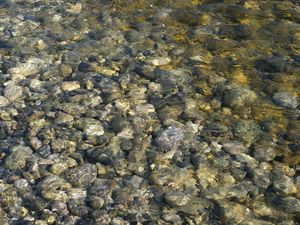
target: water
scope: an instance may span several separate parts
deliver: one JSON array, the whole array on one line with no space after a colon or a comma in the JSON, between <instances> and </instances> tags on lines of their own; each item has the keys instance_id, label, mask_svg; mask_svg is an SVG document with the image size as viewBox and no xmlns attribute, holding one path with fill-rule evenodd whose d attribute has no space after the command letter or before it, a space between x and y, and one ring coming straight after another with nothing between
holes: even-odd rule
<instances>
[{"instance_id":1,"label":"water","mask_svg":"<svg viewBox=\"0 0 300 225\"><path fill-rule=\"evenodd\" d=\"M0 224L166 224L268 224L299 225L300 199L300 110L299 105L300 85L300 4L296 1L279 1L143 0L25 1L0 1Z\"/></svg>"}]
</instances>

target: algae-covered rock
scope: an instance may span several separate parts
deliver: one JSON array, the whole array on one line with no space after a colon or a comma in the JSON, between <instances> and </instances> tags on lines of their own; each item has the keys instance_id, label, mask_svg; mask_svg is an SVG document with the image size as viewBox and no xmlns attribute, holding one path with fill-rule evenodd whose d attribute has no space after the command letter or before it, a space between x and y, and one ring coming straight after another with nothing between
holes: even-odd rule
<instances>
[{"instance_id":1,"label":"algae-covered rock","mask_svg":"<svg viewBox=\"0 0 300 225\"><path fill-rule=\"evenodd\" d=\"M253 121L249 120L245 120L237 122L234 128L234 136L240 140L248 146L258 140L259 136L261 133L260 126Z\"/></svg>"}]
</instances>

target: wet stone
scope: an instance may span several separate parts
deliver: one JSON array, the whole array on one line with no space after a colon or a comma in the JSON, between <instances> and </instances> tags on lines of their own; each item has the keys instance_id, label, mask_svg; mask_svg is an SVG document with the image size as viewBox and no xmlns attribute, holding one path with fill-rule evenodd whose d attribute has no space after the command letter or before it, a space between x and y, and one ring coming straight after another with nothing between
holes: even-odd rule
<instances>
[{"instance_id":1,"label":"wet stone","mask_svg":"<svg viewBox=\"0 0 300 225\"><path fill-rule=\"evenodd\" d=\"M11 82L8 84L7 84L4 90L4 97L8 99L10 102L14 102L22 97L23 93L22 87L19 86Z\"/></svg>"},{"instance_id":2,"label":"wet stone","mask_svg":"<svg viewBox=\"0 0 300 225\"><path fill-rule=\"evenodd\" d=\"M14 183L15 188L18 190L20 194L24 194L30 192L31 190L31 188L27 180L25 179L18 179L20 180L16 180Z\"/></svg>"},{"instance_id":3,"label":"wet stone","mask_svg":"<svg viewBox=\"0 0 300 225\"><path fill-rule=\"evenodd\" d=\"M288 130L287 135L288 139L292 141L299 141L300 139L300 123L294 122L292 122Z\"/></svg>"},{"instance_id":4,"label":"wet stone","mask_svg":"<svg viewBox=\"0 0 300 225\"><path fill-rule=\"evenodd\" d=\"M277 194L284 195L289 195L293 194L297 191L296 187L291 178L285 175L280 176L280 175L273 177L273 183L274 189L279 193Z\"/></svg>"},{"instance_id":5,"label":"wet stone","mask_svg":"<svg viewBox=\"0 0 300 225\"><path fill-rule=\"evenodd\" d=\"M60 124L65 124L73 122L74 118L73 116L66 113L59 113L56 118L55 121L55 123Z\"/></svg>"},{"instance_id":6,"label":"wet stone","mask_svg":"<svg viewBox=\"0 0 300 225\"><path fill-rule=\"evenodd\" d=\"M92 72L93 70L91 64L85 62L81 62L78 67L78 71L83 72Z\"/></svg>"},{"instance_id":7,"label":"wet stone","mask_svg":"<svg viewBox=\"0 0 300 225\"><path fill-rule=\"evenodd\" d=\"M32 158L32 151L29 147L20 145L11 149L11 151L10 155L6 158L5 163L5 167L10 170L22 169L23 168L26 166L26 161L31 158Z\"/></svg>"},{"instance_id":8,"label":"wet stone","mask_svg":"<svg viewBox=\"0 0 300 225\"><path fill-rule=\"evenodd\" d=\"M149 59L149 63L154 66L160 66L165 65L171 62L171 59L169 57L165 57L161 56L163 57L156 57L152 59Z\"/></svg>"},{"instance_id":9,"label":"wet stone","mask_svg":"<svg viewBox=\"0 0 300 225\"><path fill-rule=\"evenodd\" d=\"M65 216L69 214L69 212L67 208L67 205L63 202L57 201L55 201L51 203L51 210L54 212L58 213L58 215Z\"/></svg>"},{"instance_id":10,"label":"wet stone","mask_svg":"<svg viewBox=\"0 0 300 225\"><path fill-rule=\"evenodd\" d=\"M90 206L94 209L99 209L103 207L101 206L103 206L105 202L104 198L98 196L92 195L88 197L88 201Z\"/></svg>"},{"instance_id":11,"label":"wet stone","mask_svg":"<svg viewBox=\"0 0 300 225\"><path fill-rule=\"evenodd\" d=\"M8 73L15 77L25 77L34 74L38 72L46 66L46 64L44 60L39 58L37 58L31 57L33 58L29 58L26 62L22 63L18 63L16 67L10 68L8 71Z\"/></svg>"},{"instance_id":12,"label":"wet stone","mask_svg":"<svg viewBox=\"0 0 300 225\"><path fill-rule=\"evenodd\" d=\"M124 117L119 116L115 116L112 120L111 123L111 127L113 131L119 133L117 132L121 132L124 129L129 126L129 122L125 120L127 119Z\"/></svg>"},{"instance_id":13,"label":"wet stone","mask_svg":"<svg viewBox=\"0 0 300 225\"><path fill-rule=\"evenodd\" d=\"M261 134L260 126L253 121L249 120L243 120L245 121L240 121L235 125L234 129L234 133L235 137L242 141L242 142L246 144L246 147L253 143L254 142L258 139L260 134Z\"/></svg>"},{"instance_id":14,"label":"wet stone","mask_svg":"<svg viewBox=\"0 0 300 225\"><path fill-rule=\"evenodd\" d=\"M224 104L227 106L229 106L234 109L239 108L247 104L251 103L255 101L257 97L255 92L246 88L240 87L242 88L234 88L225 92L224 97Z\"/></svg>"},{"instance_id":15,"label":"wet stone","mask_svg":"<svg viewBox=\"0 0 300 225\"><path fill-rule=\"evenodd\" d=\"M62 85L62 87L61 85L63 91L72 91L80 88L80 86L79 82L75 81L70 81L68 82L63 82Z\"/></svg>"},{"instance_id":16,"label":"wet stone","mask_svg":"<svg viewBox=\"0 0 300 225\"><path fill-rule=\"evenodd\" d=\"M285 212L293 213L295 214L300 212L300 201L297 199L293 197L285 197L280 200L280 207L284 209Z\"/></svg>"},{"instance_id":17,"label":"wet stone","mask_svg":"<svg viewBox=\"0 0 300 225\"><path fill-rule=\"evenodd\" d=\"M252 174L253 178L253 182L258 186L263 188L267 188L271 183L271 182L268 171L265 171L261 169L254 169Z\"/></svg>"},{"instance_id":18,"label":"wet stone","mask_svg":"<svg viewBox=\"0 0 300 225\"><path fill-rule=\"evenodd\" d=\"M166 220L168 222L170 222L176 224L176 223L181 224L182 222L181 217L175 213L173 212L166 212L165 214L164 212L163 219Z\"/></svg>"},{"instance_id":19,"label":"wet stone","mask_svg":"<svg viewBox=\"0 0 300 225\"><path fill-rule=\"evenodd\" d=\"M263 72L273 73L282 72L289 72L293 71L293 68L290 62L282 57L278 56L274 56L272 57L258 60L255 64L255 67L259 70Z\"/></svg>"},{"instance_id":20,"label":"wet stone","mask_svg":"<svg viewBox=\"0 0 300 225\"><path fill-rule=\"evenodd\" d=\"M189 201L189 197L187 196L183 193L179 191L170 191L165 194L165 201L172 207L182 206L186 205Z\"/></svg>"},{"instance_id":21,"label":"wet stone","mask_svg":"<svg viewBox=\"0 0 300 225\"><path fill-rule=\"evenodd\" d=\"M225 151L233 155L235 155L243 153L248 153L249 150L241 143L236 141L224 141L226 142L222 143L222 146Z\"/></svg>"},{"instance_id":22,"label":"wet stone","mask_svg":"<svg viewBox=\"0 0 300 225\"><path fill-rule=\"evenodd\" d=\"M72 67L70 65L66 64L62 64L60 67L60 71L62 76L65 77L66 77L72 74Z\"/></svg>"},{"instance_id":23,"label":"wet stone","mask_svg":"<svg viewBox=\"0 0 300 225\"><path fill-rule=\"evenodd\" d=\"M276 156L276 152L275 145L276 144L267 142L267 143L260 144L255 146L254 151L254 156L257 160L264 161L272 161Z\"/></svg>"},{"instance_id":24,"label":"wet stone","mask_svg":"<svg viewBox=\"0 0 300 225\"><path fill-rule=\"evenodd\" d=\"M135 72L139 74L141 76L151 80L155 78L154 67L149 65L139 65L135 68Z\"/></svg>"},{"instance_id":25,"label":"wet stone","mask_svg":"<svg viewBox=\"0 0 300 225\"><path fill-rule=\"evenodd\" d=\"M143 41L145 37L145 36L141 33L137 31L134 30L126 32L126 34L124 36L127 41L132 42L138 42Z\"/></svg>"},{"instance_id":26,"label":"wet stone","mask_svg":"<svg viewBox=\"0 0 300 225\"><path fill-rule=\"evenodd\" d=\"M300 195L299 156L300 146L299 99L300 37L299 32L300 12L296 1L184 0L92 0L40 1L0 0L0 225L91 225L168 224L296 225L300 219Z\"/></svg>"},{"instance_id":27,"label":"wet stone","mask_svg":"<svg viewBox=\"0 0 300 225\"><path fill-rule=\"evenodd\" d=\"M66 173L66 177L74 186L81 187L87 187L97 176L97 169L95 165L87 164L83 165L85 166L78 167L71 169Z\"/></svg>"},{"instance_id":28,"label":"wet stone","mask_svg":"<svg viewBox=\"0 0 300 225\"><path fill-rule=\"evenodd\" d=\"M47 204L47 202L42 198L37 196L31 195L26 195L24 199L24 203L30 210L39 212L46 208Z\"/></svg>"},{"instance_id":29,"label":"wet stone","mask_svg":"<svg viewBox=\"0 0 300 225\"><path fill-rule=\"evenodd\" d=\"M239 154L237 155L236 156L236 160L241 163L247 166L248 167L253 168L257 167L257 160L249 155L245 154Z\"/></svg>"},{"instance_id":30,"label":"wet stone","mask_svg":"<svg viewBox=\"0 0 300 225\"><path fill-rule=\"evenodd\" d=\"M2 96L0 96L0 108L7 106L9 103L8 99L6 97Z\"/></svg>"},{"instance_id":31,"label":"wet stone","mask_svg":"<svg viewBox=\"0 0 300 225\"><path fill-rule=\"evenodd\" d=\"M232 202L223 202L225 203L221 203L221 207L223 219L227 220L225 221L229 221L232 223L241 223L244 219L246 215L247 211L247 208L241 204Z\"/></svg>"},{"instance_id":32,"label":"wet stone","mask_svg":"<svg viewBox=\"0 0 300 225\"><path fill-rule=\"evenodd\" d=\"M280 106L293 109L297 108L298 104L297 98L296 96L292 96L290 93L286 92L278 92L273 95L273 99L274 103Z\"/></svg>"},{"instance_id":33,"label":"wet stone","mask_svg":"<svg viewBox=\"0 0 300 225\"><path fill-rule=\"evenodd\" d=\"M75 127L79 129L82 129L87 136L100 136L104 134L104 130L102 125L100 121L92 118L82 118L76 121L75 122Z\"/></svg>"},{"instance_id":34,"label":"wet stone","mask_svg":"<svg viewBox=\"0 0 300 225\"><path fill-rule=\"evenodd\" d=\"M6 213L1 207L0 209L0 223L3 225L9 225L9 218L8 218Z\"/></svg>"},{"instance_id":35,"label":"wet stone","mask_svg":"<svg viewBox=\"0 0 300 225\"><path fill-rule=\"evenodd\" d=\"M173 150L179 147L181 141L183 140L184 136L182 129L174 126L170 126L159 135L156 140L156 143L160 150L165 151Z\"/></svg>"},{"instance_id":36,"label":"wet stone","mask_svg":"<svg viewBox=\"0 0 300 225\"><path fill-rule=\"evenodd\" d=\"M11 172L9 170L2 166L0 166L0 179L4 179L3 180L7 178L11 175Z\"/></svg>"}]
</instances>

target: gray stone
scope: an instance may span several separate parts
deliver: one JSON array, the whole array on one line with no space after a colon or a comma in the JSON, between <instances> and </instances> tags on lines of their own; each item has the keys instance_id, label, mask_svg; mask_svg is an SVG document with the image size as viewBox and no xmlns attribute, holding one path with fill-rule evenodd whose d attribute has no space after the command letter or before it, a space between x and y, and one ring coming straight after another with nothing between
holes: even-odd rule
<instances>
[{"instance_id":1,"label":"gray stone","mask_svg":"<svg viewBox=\"0 0 300 225\"><path fill-rule=\"evenodd\" d=\"M22 87L21 87L17 85L12 82L9 82L6 86L4 90L4 96L11 102L13 102L17 100L22 97L23 92L22 91Z\"/></svg>"},{"instance_id":2,"label":"gray stone","mask_svg":"<svg viewBox=\"0 0 300 225\"><path fill-rule=\"evenodd\" d=\"M293 182L292 178L289 177L285 175L277 175L273 180L273 184L274 188L277 192L279 194L284 196L289 195L296 193L297 189L295 184Z\"/></svg>"},{"instance_id":3,"label":"gray stone","mask_svg":"<svg viewBox=\"0 0 300 225\"><path fill-rule=\"evenodd\" d=\"M224 141L226 142L222 143L222 146L224 150L232 155L235 155L243 153L247 153L249 151L242 143L235 141Z\"/></svg>"},{"instance_id":4,"label":"gray stone","mask_svg":"<svg viewBox=\"0 0 300 225\"><path fill-rule=\"evenodd\" d=\"M271 182L269 177L269 173L268 172L263 170L264 169L254 169L252 173L253 181L256 185L263 188L267 188L270 184Z\"/></svg>"},{"instance_id":5,"label":"gray stone","mask_svg":"<svg viewBox=\"0 0 300 225\"><path fill-rule=\"evenodd\" d=\"M179 148L180 143L184 137L184 134L182 129L174 126L171 126L169 127L161 133L161 135L156 139L156 143L159 148L163 151L166 151L176 149L178 146Z\"/></svg>"},{"instance_id":6,"label":"gray stone","mask_svg":"<svg viewBox=\"0 0 300 225\"><path fill-rule=\"evenodd\" d=\"M292 96L290 93L286 92L278 92L273 95L273 99L274 103L280 106L293 109L296 109L298 105L297 97L296 96Z\"/></svg>"},{"instance_id":7,"label":"gray stone","mask_svg":"<svg viewBox=\"0 0 300 225\"><path fill-rule=\"evenodd\" d=\"M189 202L189 198L182 192L180 191L170 191L165 194L165 201L172 207L184 206L185 205Z\"/></svg>"},{"instance_id":8,"label":"gray stone","mask_svg":"<svg viewBox=\"0 0 300 225\"><path fill-rule=\"evenodd\" d=\"M75 186L82 187L86 187L92 182L96 179L97 175L97 168L95 165L89 164L85 164L85 165L71 169L66 173L66 178Z\"/></svg>"},{"instance_id":9,"label":"gray stone","mask_svg":"<svg viewBox=\"0 0 300 225\"><path fill-rule=\"evenodd\" d=\"M29 58L26 62L22 63L18 63L17 66L9 69L8 72L10 74L14 77L18 77L22 78L39 72L41 69L45 68L47 64L46 63L45 61L39 58L37 58L31 57L33 58Z\"/></svg>"},{"instance_id":10,"label":"gray stone","mask_svg":"<svg viewBox=\"0 0 300 225\"><path fill-rule=\"evenodd\" d=\"M0 96L0 108L7 106L9 103L8 99L6 97L2 96Z\"/></svg>"},{"instance_id":11,"label":"gray stone","mask_svg":"<svg viewBox=\"0 0 300 225\"><path fill-rule=\"evenodd\" d=\"M285 212L299 214L300 212L300 201L294 197L286 197L281 199L281 205L280 203L281 208L283 208Z\"/></svg>"},{"instance_id":12,"label":"gray stone","mask_svg":"<svg viewBox=\"0 0 300 225\"><path fill-rule=\"evenodd\" d=\"M266 144L262 145L255 146L254 152L254 156L257 160L262 161L271 161L276 157L276 153L275 144L273 143L264 143Z\"/></svg>"}]
</instances>

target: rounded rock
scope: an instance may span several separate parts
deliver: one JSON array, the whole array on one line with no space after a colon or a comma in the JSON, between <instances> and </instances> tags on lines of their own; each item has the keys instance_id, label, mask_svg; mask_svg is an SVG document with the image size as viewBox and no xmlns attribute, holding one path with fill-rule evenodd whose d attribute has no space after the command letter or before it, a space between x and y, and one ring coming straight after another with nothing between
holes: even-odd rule
<instances>
[{"instance_id":1,"label":"rounded rock","mask_svg":"<svg viewBox=\"0 0 300 225\"><path fill-rule=\"evenodd\" d=\"M23 93L22 87L19 86L14 84L15 83L9 82L9 85L8 83L4 90L4 96L11 102L13 102L17 100L22 97Z\"/></svg>"},{"instance_id":2,"label":"rounded rock","mask_svg":"<svg viewBox=\"0 0 300 225\"><path fill-rule=\"evenodd\" d=\"M189 197L182 192L180 191L171 191L166 193L164 198L168 205L170 205L172 207L178 207L186 205L189 201L190 200Z\"/></svg>"},{"instance_id":3,"label":"rounded rock","mask_svg":"<svg viewBox=\"0 0 300 225\"><path fill-rule=\"evenodd\" d=\"M169 127L161 133L161 135L156 139L156 143L160 150L165 151L173 150L179 147L180 143L183 139L184 137L184 133L182 129L175 126L171 126Z\"/></svg>"},{"instance_id":4,"label":"rounded rock","mask_svg":"<svg viewBox=\"0 0 300 225\"><path fill-rule=\"evenodd\" d=\"M66 92L68 91L72 91L80 88L80 85L78 81L65 81L67 82L63 82L61 86L62 90Z\"/></svg>"},{"instance_id":5,"label":"rounded rock","mask_svg":"<svg viewBox=\"0 0 300 225\"><path fill-rule=\"evenodd\" d=\"M298 107L298 103L297 98L296 96L292 96L290 93L286 92L278 92L273 95L273 99L274 103L280 106L288 108L295 109Z\"/></svg>"},{"instance_id":6,"label":"rounded rock","mask_svg":"<svg viewBox=\"0 0 300 225\"><path fill-rule=\"evenodd\" d=\"M96 179L97 175L97 167L94 165L89 164L85 164L85 165L78 167L73 168L68 171L67 170L66 177L74 186L82 187L86 187L92 182Z\"/></svg>"},{"instance_id":7,"label":"rounded rock","mask_svg":"<svg viewBox=\"0 0 300 225\"><path fill-rule=\"evenodd\" d=\"M32 151L29 147L21 145L20 145L13 148L12 147L11 153L6 159L4 164L6 168L12 170L21 169L25 167L26 163L26 161L32 157Z\"/></svg>"},{"instance_id":8,"label":"rounded rock","mask_svg":"<svg viewBox=\"0 0 300 225\"><path fill-rule=\"evenodd\" d=\"M234 109L239 108L245 105L246 104L253 102L257 99L257 96L255 92L246 88L242 87L238 88L234 88L229 90L225 92L224 97L224 104Z\"/></svg>"},{"instance_id":9,"label":"rounded rock","mask_svg":"<svg viewBox=\"0 0 300 225\"><path fill-rule=\"evenodd\" d=\"M6 97L2 96L0 96L0 108L6 107L9 103L8 99Z\"/></svg>"}]
</instances>

